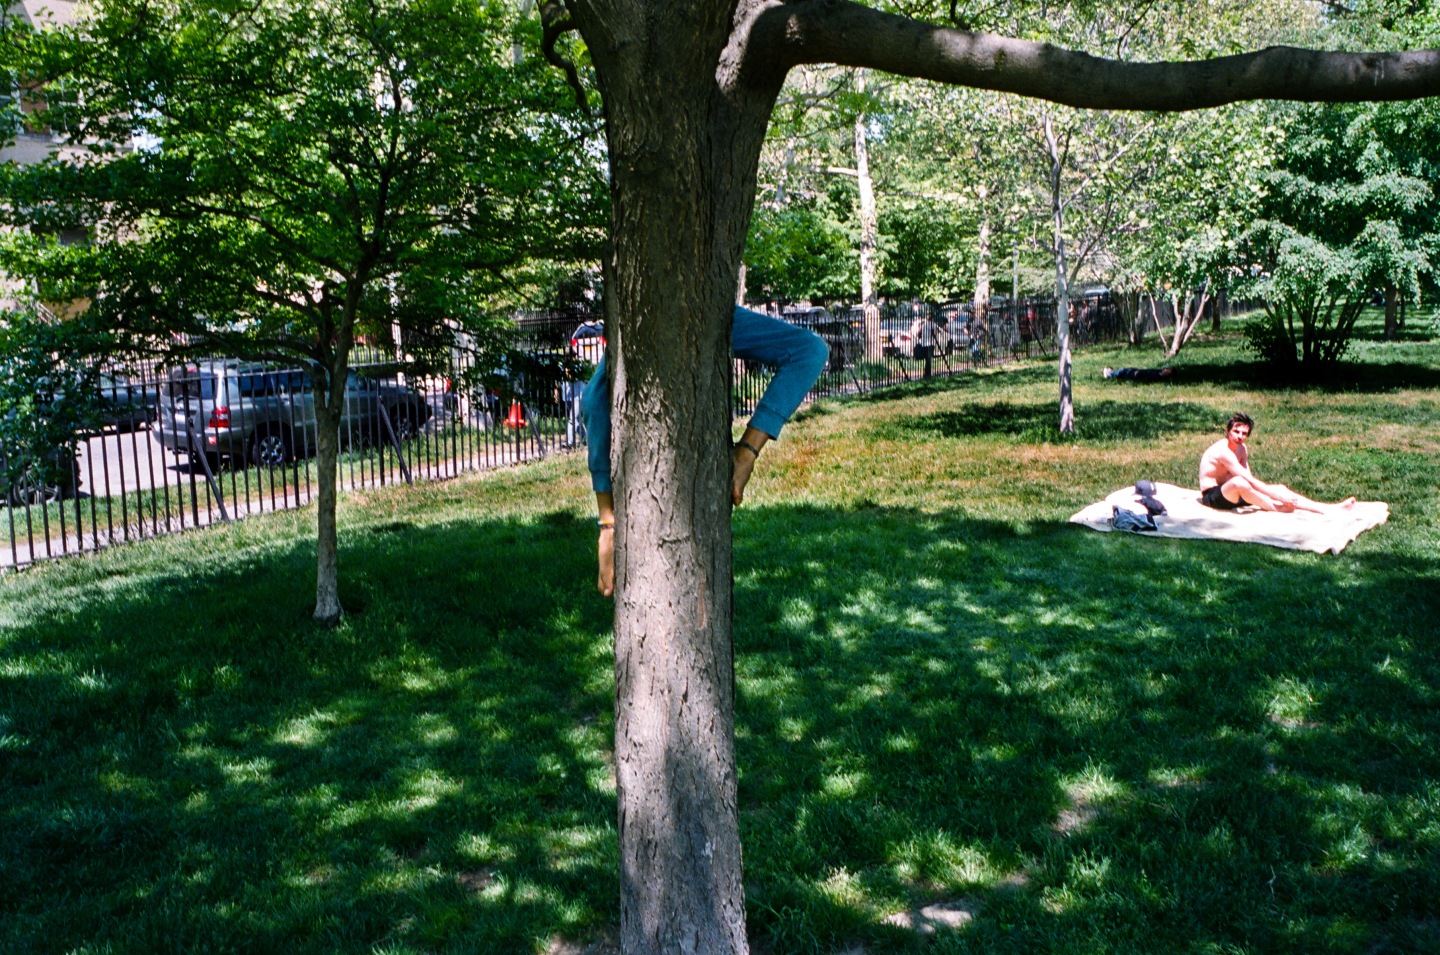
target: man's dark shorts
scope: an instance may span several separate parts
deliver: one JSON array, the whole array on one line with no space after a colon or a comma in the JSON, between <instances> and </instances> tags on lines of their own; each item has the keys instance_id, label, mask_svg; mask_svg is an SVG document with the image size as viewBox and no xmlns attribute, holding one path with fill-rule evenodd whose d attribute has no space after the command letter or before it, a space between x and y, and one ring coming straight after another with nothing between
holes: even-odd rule
<instances>
[{"instance_id":1,"label":"man's dark shorts","mask_svg":"<svg viewBox=\"0 0 1440 955\"><path fill-rule=\"evenodd\" d=\"M1221 487L1217 485L1207 489L1202 493L1201 498L1203 504L1214 509L1229 510L1234 510L1244 505L1237 503L1233 503L1224 497Z\"/></svg>"}]
</instances>

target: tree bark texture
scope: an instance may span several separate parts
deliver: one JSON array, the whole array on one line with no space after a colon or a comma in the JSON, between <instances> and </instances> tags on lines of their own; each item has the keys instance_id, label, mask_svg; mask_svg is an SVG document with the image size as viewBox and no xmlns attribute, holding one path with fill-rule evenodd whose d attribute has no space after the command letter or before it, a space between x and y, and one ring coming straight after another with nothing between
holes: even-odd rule
<instances>
[{"instance_id":1,"label":"tree bark texture","mask_svg":"<svg viewBox=\"0 0 1440 955\"><path fill-rule=\"evenodd\" d=\"M337 489L336 485L339 442L338 416L332 415L322 398L317 395L316 406L317 436L316 455L317 525L317 564L315 621L330 627L339 622L342 612L338 591Z\"/></svg>"},{"instance_id":2,"label":"tree bark texture","mask_svg":"<svg viewBox=\"0 0 1440 955\"><path fill-rule=\"evenodd\" d=\"M743 953L747 951L735 767L730 506L730 326L740 262L749 222L759 153L778 82L757 93L733 86L737 50L727 50L731 24L721 3L598 2L573 5L594 59L605 102L613 203L613 278L608 305L613 337L613 467L616 508L616 755L621 873L621 946L625 953Z\"/></svg>"}]
</instances>

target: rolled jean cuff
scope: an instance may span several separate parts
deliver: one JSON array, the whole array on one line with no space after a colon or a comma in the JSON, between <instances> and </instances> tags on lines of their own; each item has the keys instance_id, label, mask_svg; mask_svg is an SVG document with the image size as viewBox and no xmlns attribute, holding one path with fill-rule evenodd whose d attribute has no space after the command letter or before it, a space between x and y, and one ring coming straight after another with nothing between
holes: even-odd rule
<instances>
[{"instance_id":1,"label":"rolled jean cuff","mask_svg":"<svg viewBox=\"0 0 1440 955\"><path fill-rule=\"evenodd\" d=\"M785 422L787 417L773 410L760 405L756 409L749 421L749 426L754 428L766 434L772 440L778 438Z\"/></svg>"}]
</instances>

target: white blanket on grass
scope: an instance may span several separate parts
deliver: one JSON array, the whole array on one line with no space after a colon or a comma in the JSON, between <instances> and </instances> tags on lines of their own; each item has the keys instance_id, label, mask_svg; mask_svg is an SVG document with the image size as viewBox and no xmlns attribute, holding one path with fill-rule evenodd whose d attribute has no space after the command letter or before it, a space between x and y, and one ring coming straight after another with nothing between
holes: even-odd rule
<instances>
[{"instance_id":1,"label":"white blanket on grass","mask_svg":"<svg viewBox=\"0 0 1440 955\"><path fill-rule=\"evenodd\" d=\"M1284 548L1339 553L1362 532L1386 522L1390 513L1385 502L1358 502L1351 508L1328 513L1300 512L1267 512L1249 506L1232 511L1213 509L1202 504L1197 490L1156 482L1157 496L1168 512L1154 517L1158 530L1139 532L1143 535L1197 539L1209 539L1255 543ZM1119 490L1073 514L1069 521L1101 531L1112 531L1113 508L1118 506L1143 515L1146 511L1132 485Z\"/></svg>"}]
</instances>

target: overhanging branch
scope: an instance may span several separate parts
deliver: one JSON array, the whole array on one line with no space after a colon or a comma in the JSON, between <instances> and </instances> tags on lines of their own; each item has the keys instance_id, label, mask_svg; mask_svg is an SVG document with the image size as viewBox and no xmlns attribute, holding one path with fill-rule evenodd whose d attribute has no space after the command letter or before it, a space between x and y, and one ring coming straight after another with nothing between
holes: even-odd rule
<instances>
[{"instance_id":1,"label":"overhanging branch","mask_svg":"<svg viewBox=\"0 0 1440 955\"><path fill-rule=\"evenodd\" d=\"M772 4L752 19L742 75L766 83L776 69L820 62L861 67L951 84L1014 93L1081 108L1172 111L1208 108L1245 100L1268 99L1340 102L1413 99L1440 95L1440 50L1350 53L1282 47L1200 61L1139 63L1111 60L1040 43L940 27L881 12L847 0L796 0Z\"/></svg>"}]
</instances>

